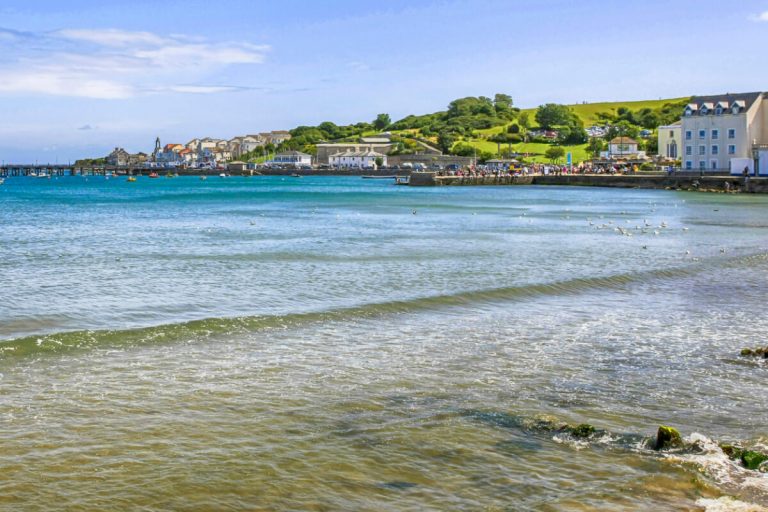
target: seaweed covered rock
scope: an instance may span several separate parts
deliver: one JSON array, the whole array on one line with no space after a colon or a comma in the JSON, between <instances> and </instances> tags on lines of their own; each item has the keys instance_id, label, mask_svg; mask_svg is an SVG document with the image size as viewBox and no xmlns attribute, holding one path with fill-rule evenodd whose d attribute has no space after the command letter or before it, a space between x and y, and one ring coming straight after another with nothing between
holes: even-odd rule
<instances>
[{"instance_id":1,"label":"seaweed covered rock","mask_svg":"<svg viewBox=\"0 0 768 512\"><path fill-rule=\"evenodd\" d=\"M719 446L722 450L729 458L733 460L740 459L743 452L743 449L738 446L732 444L724 443L720 443Z\"/></svg>"},{"instance_id":2,"label":"seaweed covered rock","mask_svg":"<svg viewBox=\"0 0 768 512\"><path fill-rule=\"evenodd\" d=\"M763 464L768 462L768 454L752 450L745 449L736 445L722 443L718 445L730 459L740 461L746 469L755 470L768 470L768 464Z\"/></svg>"},{"instance_id":3,"label":"seaweed covered rock","mask_svg":"<svg viewBox=\"0 0 768 512\"><path fill-rule=\"evenodd\" d=\"M669 426L660 426L657 432L655 443L653 447L655 450L659 450L673 448L678 448L683 447L683 443L682 438L678 430Z\"/></svg>"},{"instance_id":4,"label":"seaweed covered rock","mask_svg":"<svg viewBox=\"0 0 768 512\"><path fill-rule=\"evenodd\" d=\"M580 424L577 426L567 428L568 432L574 437L579 438L587 438L594 434L596 431L595 427L589 424Z\"/></svg>"},{"instance_id":5,"label":"seaweed covered rock","mask_svg":"<svg viewBox=\"0 0 768 512\"><path fill-rule=\"evenodd\" d=\"M751 357L757 357L768 358L768 346L764 347L759 347L754 349L748 348L743 348L740 352L740 356Z\"/></svg>"},{"instance_id":6,"label":"seaweed covered rock","mask_svg":"<svg viewBox=\"0 0 768 512\"><path fill-rule=\"evenodd\" d=\"M741 455L741 460L745 468L752 470L756 470L760 469L761 464L768 461L768 455L758 452L750 450L744 450Z\"/></svg>"}]
</instances>

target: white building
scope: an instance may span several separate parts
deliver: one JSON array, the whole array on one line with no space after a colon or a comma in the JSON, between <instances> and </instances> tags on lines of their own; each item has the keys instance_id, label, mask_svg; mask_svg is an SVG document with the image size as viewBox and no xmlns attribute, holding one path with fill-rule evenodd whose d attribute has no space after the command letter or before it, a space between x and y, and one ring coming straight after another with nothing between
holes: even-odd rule
<instances>
[{"instance_id":1,"label":"white building","mask_svg":"<svg viewBox=\"0 0 768 512\"><path fill-rule=\"evenodd\" d=\"M604 159L631 160L642 160L646 158L646 152L638 150L638 142L631 138L622 136L613 139L609 142L608 151L601 152L600 156Z\"/></svg>"},{"instance_id":2,"label":"white building","mask_svg":"<svg viewBox=\"0 0 768 512\"><path fill-rule=\"evenodd\" d=\"M759 92L694 97L684 110L682 117L682 143L685 149L681 156L685 169L703 172L729 172L733 174L741 174L746 166L751 174L756 171L763 175L768 175L768 159L761 160L760 148L768 142L768 96Z\"/></svg>"},{"instance_id":3,"label":"white building","mask_svg":"<svg viewBox=\"0 0 768 512\"><path fill-rule=\"evenodd\" d=\"M658 155L662 158L668 160L676 160L681 158L682 142L682 130L681 123L679 122L671 125L659 126L657 131L658 143Z\"/></svg>"},{"instance_id":4,"label":"white building","mask_svg":"<svg viewBox=\"0 0 768 512\"><path fill-rule=\"evenodd\" d=\"M282 165L294 167L312 166L312 155L296 151L287 151L289 152L280 153L275 156L271 163L279 165Z\"/></svg>"},{"instance_id":5,"label":"white building","mask_svg":"<svg viewBox=\"0 0 768 512\"><path fill-rule=\"evenodd\" d=\"M331 155L329 161L331 168L373 169L377 168L377 158L383 167L387 165L387 155L370 150L356 151L349 150Z\"/></svg>"}]
</instances>

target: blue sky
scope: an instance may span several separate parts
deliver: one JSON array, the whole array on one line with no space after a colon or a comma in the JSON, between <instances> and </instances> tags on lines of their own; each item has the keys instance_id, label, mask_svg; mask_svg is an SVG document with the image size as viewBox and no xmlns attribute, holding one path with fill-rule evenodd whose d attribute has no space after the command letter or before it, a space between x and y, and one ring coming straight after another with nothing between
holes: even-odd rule
<instances>
[{"instance_id":1,"label":"blue sky","mask_svg":"<svg viewBox=\"0 0 768 512\"><path fill-rule=\"evenodd\" d=\"M768 89L768 71L763 50L768 42L768 0L743 0L727 5L714 0L620 2L613 0L389 0L385 2L284 0L157 1L139 0L4 0L0 5L0 160L13 161L65 162L84 156L102 156L118 144L130 151L151 151L156 135L165 143L206 136L226 137L330 120L339 124L374 119L377 113L386 112L396 119L411 113L425 113L443 109L452 98L510 93L518 106L527 107L543 103L642 99Z\"/></svg>"}]
</instances>

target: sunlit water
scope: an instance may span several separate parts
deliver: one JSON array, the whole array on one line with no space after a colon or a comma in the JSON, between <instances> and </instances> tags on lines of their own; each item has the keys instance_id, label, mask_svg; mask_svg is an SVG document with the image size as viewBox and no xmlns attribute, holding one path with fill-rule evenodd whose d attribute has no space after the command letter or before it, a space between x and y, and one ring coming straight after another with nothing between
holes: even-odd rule
<instances>
[{"instance_id":1,"label":"sunlit water","mask_svg":"<svg viewBox=\"0 0 768 512\"><path fill-rule=\"evenodd\" d=\"M714 444L704 454L656 453L641 442L661 424L674 425L685 435L762 446L768 443L768 364L738 356L742 347L768 345L768 198L634 190L539 187L412 188L356 178L190 178L126 181L93 178L8 179L0 191L0 510L704 510L756 510L768 504L768 478L727 460ZM605 431L585 442L535 427L541 414L572 424L588 422Z\"/></svg>"}]
</instances>

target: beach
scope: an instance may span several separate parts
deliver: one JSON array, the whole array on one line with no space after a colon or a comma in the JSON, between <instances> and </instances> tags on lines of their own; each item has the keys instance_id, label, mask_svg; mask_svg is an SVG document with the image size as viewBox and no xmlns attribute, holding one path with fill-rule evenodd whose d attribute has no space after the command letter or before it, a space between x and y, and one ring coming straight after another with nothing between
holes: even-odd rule
<instances>
[{"instance_id":1,"label":"beach","mask_svg":"<svg viewBox=\"0 0 768 512\"><path fill-rule=\"evenodd\" d=\"M765 393L766 360L739 356L742 348L767 345L768 320L761 310L768 297L768 199L764 195L553 186L397 187L391 181L355 177L269 176L123 180L97 177L9 178L0 189L0 422L0 509L153 510L734 510L768 507L768 479L727 459L716 442L735 442L762 450L768 445L768 400ZM655 451L646 444L660 425L670 425L705 448L696 452ZM596 434L580 439L550 425L593 424Z\"/></svg>"}]
</instances>

